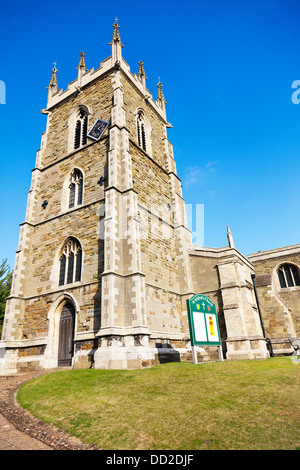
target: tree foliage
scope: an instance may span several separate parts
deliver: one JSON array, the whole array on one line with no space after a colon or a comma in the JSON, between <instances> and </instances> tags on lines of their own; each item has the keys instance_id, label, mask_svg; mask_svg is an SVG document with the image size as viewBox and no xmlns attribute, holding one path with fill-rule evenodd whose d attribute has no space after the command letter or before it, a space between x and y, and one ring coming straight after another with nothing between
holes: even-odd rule
<instances>
[{"instance_id":1,"label":"tree foliage","mask_svg":"<svg viewBox=\"0 0 300 470\"><path fill-rule=\"evenodd\" d=\"M7 259L3 259L0 265L0 337L1 335L2 327L5 311L5 306L7 297L10 295L12 279L12 274L13 272L7 262Z\"/></svg>"}]
</instances>

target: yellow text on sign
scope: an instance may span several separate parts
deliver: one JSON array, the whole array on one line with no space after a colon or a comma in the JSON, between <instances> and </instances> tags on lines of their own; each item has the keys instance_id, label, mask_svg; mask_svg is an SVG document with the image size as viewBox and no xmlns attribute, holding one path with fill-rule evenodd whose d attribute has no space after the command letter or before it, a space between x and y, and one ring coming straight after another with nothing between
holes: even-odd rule
<instances>
[{"instance_id":1,"label":"yellow text on sign","mask_svg":"<svg viewBox=\"0 0 300 470\"><path fill-rule=\"evenodd\" d=\"M214 328L213 317L211 316L208 317L209 323L210 335L213 336L215 336Z\"/></svg>"}]
</instances>

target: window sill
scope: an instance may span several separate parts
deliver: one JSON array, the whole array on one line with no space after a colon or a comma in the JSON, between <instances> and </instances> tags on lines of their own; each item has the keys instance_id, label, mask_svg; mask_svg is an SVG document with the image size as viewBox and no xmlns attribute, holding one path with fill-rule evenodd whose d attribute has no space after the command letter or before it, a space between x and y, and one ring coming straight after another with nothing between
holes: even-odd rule
<instances>
[{"instance_id":1,"label":"window sill","mask_svg":"<svg viewBox=\"0 0 300 470\"><path fill-rule=\"evenodd\" d=\"M75 281L75 282L67 284L57 286L57 289L61 289L62 290L70 288L76 287L81 285L81 281Z\"/></svg>"},{"instance_id":2,"label":"window sill","mask_svg":"<svg viewBox=\"0 0 300 470\"><path fill-rule=\"evenodd\" d=\"M281 293L293 291L298 291L300 290L300 286L290 286L292 287L280 288L279 291Z\"/></svg>"},{"instance_id":3,"label":"window sill","mask_svg":"<svg viewBox=\"0 0 300 470\"><path fill-rule=\"evenodd\" d=\"M64 209L62 210L60 215L68 214L69 213L87 206L82 203L83 204L77 205L76 206L66 209Z\"/></svg>"}]
</instances>

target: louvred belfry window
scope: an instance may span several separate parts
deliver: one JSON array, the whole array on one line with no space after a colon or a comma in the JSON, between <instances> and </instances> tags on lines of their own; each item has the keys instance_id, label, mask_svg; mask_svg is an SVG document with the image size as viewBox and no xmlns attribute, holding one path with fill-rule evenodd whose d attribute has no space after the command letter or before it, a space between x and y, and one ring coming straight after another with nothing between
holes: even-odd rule
<instances>
[{"instance_id":1,"label":"louvred belfry window","mask_svg":"<svg viewBox=\"0 0 300 470\"><path fill-rule=\"evenodd\" d=\"M72 237L67 240L62 249L60 259L59 286L63 285L73 283L81 280L82 262L82 249L79 241Z\"/></svg>"},{"instance_id":2,"label":"louvred belfry window","mask_svg":"<svg viewBox=\"0 0 300 470\"><path fill-rule=\"evenodd\" d=\"M71 175L69 187L69 208L71 208L82 204L83 192L83 176L81 171L77 169L75 169L72 173Z\"/></svg>"},{"instance_id":3,"label":"louvred belfry window","mask_svg":"<svg viewBox=\"0 0 300 470\"><path fill-rule=\"evenodd\" d=\"M147 150L146 141L146 135L145 126L144 117L142 112L139 112L137 116L137 129L138 141L138 145L145 151Z\"/></svg>"},{"instance_id":4,"label":"louvred belfry window","mask_svg":"<svg viewBox=\"0 0 300 470\"><path fill-rule=\"evenodd\" d=\"M300 277L298 268L294 265L284 264L278 270L278 277L281 289L282 288L284 288L300 286Z\"/></svg>"},{"instance_id":5,"label":"louvred belfry window","mask_svg":"<svg viewBox=\"0 0 300 470\"><path fill-rule=\"evenodd\" d=\"M74 145L74 149L78 149L79 148L87 143L88 118L86 110L82 108L80 108L77 115L75 127Z\"/></svg>"}]
</instances>

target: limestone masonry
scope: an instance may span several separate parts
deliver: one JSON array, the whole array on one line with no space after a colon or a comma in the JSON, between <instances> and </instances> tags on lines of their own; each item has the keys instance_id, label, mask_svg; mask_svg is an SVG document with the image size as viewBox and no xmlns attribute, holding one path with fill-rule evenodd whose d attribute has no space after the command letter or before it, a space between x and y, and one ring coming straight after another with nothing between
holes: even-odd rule
<instances>
[{"instance_id":1,"label":"limestone masonry","mask_svg":"<svg viewBox=\"0 0 300 470\"><path fill-rule=\"evenodd\" d=\"M205 294L216 304L224 358L229 359L265 359L271 354L293 354L292 342L299 337L300 245L256 253L246 258L234 246L232 236L228 228L228 246L221 248L198 247L192 243L191 233L187 226L185 207L171 144L168 139L165 100L160 82L156 101L146 87L146 78L143 63L139 63L138 74L133 74L123 58L119 26L115 22L111 44L113 54L96 69L86 70L85 55L81 52L77 78L63 92L57 85L57 68L53 68L48 91L47 107L41 111L47 116L47 126L37 153L28 199L25 220L21 225L11 293L7 301L0 350L0 374L59 367L132 369L146 367L168 361L192 361L186 301L196 293ZM198 361L218 359L217 347L198 347Z\"/></svg>"}]
</instances>

